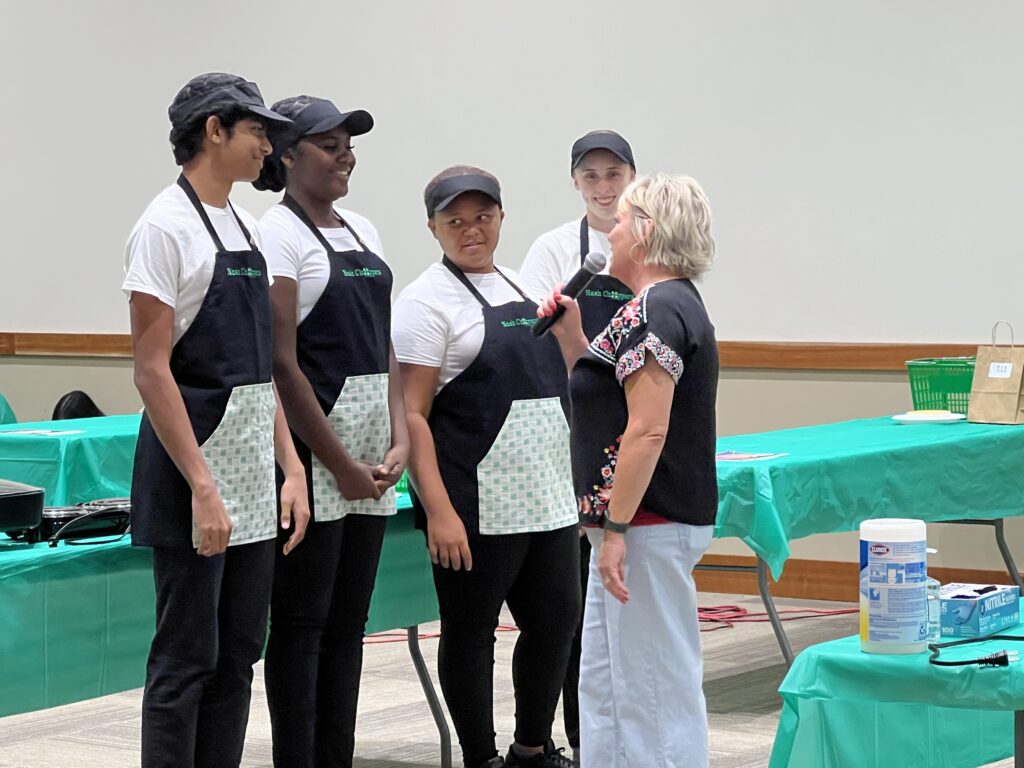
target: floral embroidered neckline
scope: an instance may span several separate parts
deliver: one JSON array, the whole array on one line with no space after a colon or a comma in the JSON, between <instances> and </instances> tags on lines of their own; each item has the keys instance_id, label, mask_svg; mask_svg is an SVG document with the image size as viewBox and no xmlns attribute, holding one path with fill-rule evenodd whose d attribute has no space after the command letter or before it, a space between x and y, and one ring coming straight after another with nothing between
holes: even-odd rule
<instances>
[{"instance_id":1,"label":"floral embroidered neckline","mask_svg":"<svg viewBox=\"0 0 1024 768\"><path fill-rule=\"evenodd\" d=\"M676 351L650 330L642 338L634 339L628 338L633 331L648 320L647 299L652 288L668 280L653 283L623 305L612 318L607 327L593 339L589 346L590 352L604 362L615 366L616 377L621 385L630 374L643 367L648 350L654 354L657 361L672 377L677 384L683 373L683 361ZM625 341L630 342L630 348L624 353L620 351Z\"/></svg>"}]
</instances>

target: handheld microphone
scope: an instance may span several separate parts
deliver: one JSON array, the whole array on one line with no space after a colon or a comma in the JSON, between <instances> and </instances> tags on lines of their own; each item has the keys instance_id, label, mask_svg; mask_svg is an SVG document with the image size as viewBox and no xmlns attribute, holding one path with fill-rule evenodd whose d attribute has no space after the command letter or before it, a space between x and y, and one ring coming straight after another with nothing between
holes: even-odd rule
<instances>
[{"instance_id":1,"label":"handheld microphone","mask_svg":"<svg viewBox=\"0 0 1024 768\"><path fill-rule=\"evenodd\" d=\"M561 294L575 300L593 278L606 267L607 257L599 251L588 253L582 266L572 277L562 290ZM535 337L542 337L561 317L566 310L563 306L557 305L552 315L541 318L533 325L532 332Z\"/></svg>"}]
</instances>

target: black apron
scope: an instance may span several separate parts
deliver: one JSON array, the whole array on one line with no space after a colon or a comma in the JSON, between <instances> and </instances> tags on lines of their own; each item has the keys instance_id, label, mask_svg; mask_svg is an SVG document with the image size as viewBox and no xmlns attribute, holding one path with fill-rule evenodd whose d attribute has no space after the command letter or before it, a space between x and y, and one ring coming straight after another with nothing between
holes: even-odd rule
<instances>
[{"instance_id":1,"label":"black apron","mask_svg":"<svg viewBox=\"0 0 1024 768\"><path fill-rule=\"evenodd\" d=\"M567 374L558 344L550 334L538 339L531 334L537 307L511 280L495 270L523 299L491 307L464 273L445 255L443 263L481 304L484 322L484 337L479 354L466 369L444 386L434 399L428 421L434 440L440 474L451 501L469 533L493 535L551 530L577 524L576 503L571 489L567 418L568 413ZM425 511L414 491L411 495L419 526L425 525Z\"/></svg>"},{"instance_id":2,"label":"black apron","mask_svg":"<svg viewBox=\"0 0 1024 768\"><path fill-rule=\"evenodd\" d=\"M193 205L217 248L212 278L198 314L172 351L169 367L180 392L197 441L207 459L226 508L233 521L232 545L275 537L276 507L274 496L272 352L269 284L265 260L232 206L232 212L251 249L238 251L226 250L189 181L182 174L177 181ZM196 539L192 529L192 494L189 485L166 452L144 412L135 456L131 494L133 543L146 546L194 546ZM266 453L268 426L271 451L268 464ZM235 401L228 420L229 401Z\"/></svg>"},{"instance_id":3,"label":"black apron","mask_svg":"<svg viewBox=\"0 0 1024 768\"><path fill-rule=\"evenodd\" d=\"M591 340L604 330L617 310L627 301L633 297L631 290L616 278L606 274L600 274L594 276L578 300L584 333L588 340ZM579 233L580 255L580 264L582 268L589 251L589 225L585 215L580 223Z\"/></svg>"},{"instance_id":4,"label":"black apron","mask_svg":"<svg viewBox=\"0 0 1024 768\"><path fill-rule=\"evenodd\" d=\"M286 194L281 202L306 226L323 247L330 265L330 275L323 292L296 330L296 351L299 368L310 382L325 415L354 459L375 465L380 463L392 443L388 402L390 347L392 271L379 256L371 252L353 228L337 217L358 243L359 249L337 252L295 199ZM390 514L396 511L393 487L379 500L344 501L330 472L293 432L296 449L307 470L311 510L316 521L336 520L349 513Z\"/></svg>"}]
</instances>

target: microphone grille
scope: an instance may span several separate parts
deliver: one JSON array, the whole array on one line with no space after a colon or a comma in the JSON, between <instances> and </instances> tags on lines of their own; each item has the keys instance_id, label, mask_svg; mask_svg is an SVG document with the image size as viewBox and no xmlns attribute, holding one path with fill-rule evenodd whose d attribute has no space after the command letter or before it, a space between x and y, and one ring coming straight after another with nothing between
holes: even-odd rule
<instances>
[{"instance_id":1,"label":"microphone grille","mask_svg":"<svg viewBox=\"0 0 1024 768\"><path fill-rule=\"evenodd\" d=\"M595 275L601 272L605 267L607 263L607 258L604 253L597 251L592 251L586 257L582 267L588 272Z\"/></svg>"}]
</instances>

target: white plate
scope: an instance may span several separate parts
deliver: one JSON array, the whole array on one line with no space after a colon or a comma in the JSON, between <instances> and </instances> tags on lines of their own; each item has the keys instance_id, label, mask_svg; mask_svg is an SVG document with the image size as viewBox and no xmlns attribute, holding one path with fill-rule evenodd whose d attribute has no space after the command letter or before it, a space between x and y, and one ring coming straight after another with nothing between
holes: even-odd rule
<instances>
[{"instance_id":1,"label":"white plate","mask_svg":"<svg viewBox=\"0 0 1024 768\"><path fill-rule=\"evenodd\" d=\"M954 423L962 421L966 419L966 415L949 412L919 412L911 411L905 413L893 416L893 420L901 424L922 423Z\"/></svg>"}]
</instances>

